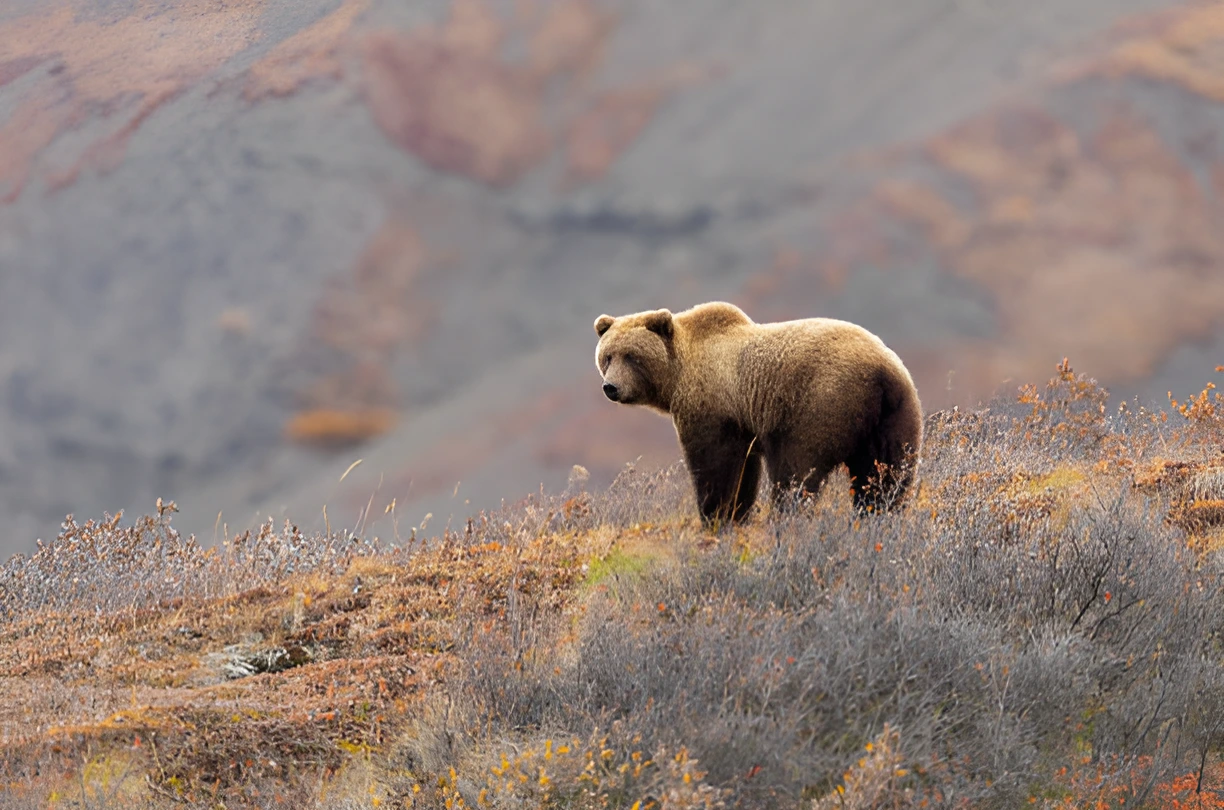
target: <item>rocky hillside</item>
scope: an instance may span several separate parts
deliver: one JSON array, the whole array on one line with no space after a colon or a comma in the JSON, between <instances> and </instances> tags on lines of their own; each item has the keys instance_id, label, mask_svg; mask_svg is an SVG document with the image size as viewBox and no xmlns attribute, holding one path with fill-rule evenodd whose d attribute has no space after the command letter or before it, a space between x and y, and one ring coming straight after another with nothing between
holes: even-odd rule
<instances>
[{"instance_id":1,"label":"rocky hillside","mask_svg":"<svg viewBox=\"0 0 1224 810\"><path fill-rule=\"evenodd\" d=\"M667 422L603 403L591 363L594 316L727 297L759 319L821 314L857 319L884 336L911 364L929 407L973 402L1016 379L1043 378L1065 354L1121 394L1155 398L1199 384L1220 360L1224 240L1218 227L1224 176L1224 9L1217 3L900 0L870 7L833 2L442 0L408 4L376 0L10 0L0 11L0 500L7 519L0 552L30 549L35 536L51 537L65 513L146 512L159 495L180 502L180 527L203 539L286 512L308 529L334 525L377 531L455 516L564 481L579 463L601 484L635 456L652 465L676 456Z\"/></svg>"}]
</instances>

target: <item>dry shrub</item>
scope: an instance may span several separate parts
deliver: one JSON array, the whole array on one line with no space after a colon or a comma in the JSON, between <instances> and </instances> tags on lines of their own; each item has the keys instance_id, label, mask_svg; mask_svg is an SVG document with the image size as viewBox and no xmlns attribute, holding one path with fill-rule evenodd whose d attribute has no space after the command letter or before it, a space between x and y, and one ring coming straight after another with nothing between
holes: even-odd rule
<instances>
[{"instance_id":1,"label":"dry shrub","mask_svg":"<svg viewBox=\"0 0 1224 810\"><path fill-rule=\"evenodd\" d=\"M533 736L553 731L558 739L617 720L645 751L684 744L708 772L708 785L730 793L733 806L759 806L831 791L886 721L905 729L902 747L928 799L958 795L989 803L1019 801L1047 767L1080 747L1134 757L1168 743L1171 732L1185 750L1208 744L1203 721L1224 704L1200 701L1217 674L1200 658L1221 626L1219 584L1199 581L1198 561L1170 537L1161 520L1120 499L1079 519L1054 539L1030 531L1007 545L986 542L988 525L969 523L964 534L920 520L907 526L880 521L857 527L837 513L779 528L777 546L756 552L727 543L705 553L693 547L679 560L594 592L572 643L559 649L539 621L517 647L481 637L461 654L469 667L455 683L451 703L467 712L473 752L457 756L450 767L482 770L479 752L513 746L515 728Z\"/></svg>"},{"instance_id":2,"label":"dry shrub","mask_svg":"<svg viewBox=\"0 0 1224 810\"><path fill-rule=\"evenodd\" d=\"M1197 500L1191 503L1182 505L1174 510L1169 517L1189 534L1200 534L1213 528L1224 525L1224 500Z\"/></svg>"},{"instance_id":3,"label":"dry shrub","mask_svg":"<svg viewBox=\"0 0 1224 810\"><path fill-rule=\"evenodd\" d=\"M898 749L900 734L886 723L879 737L865 746L866 754L843 776L843 784L830 794L812 803L812 810L877 810L915 806L913 791L900 788L897 782L910 774L903 766L905 760Z\"/></svg>"},{"instance_id":4,"label":"dry shrub","mask_svg":"<svg viewBox=\"0 0 1224 810\"><path fill-rule=\"evenodd\" d=\"M321 408L301 412L294 415L285 426L285 436L295 442L331 447L342 447L360 443L387 433L397 422L397 413L390 409L379 408L347 411Z\"/></svg>"},{"instance_id":5,"label":"dry shrub","mask_svg":"<svg viewBox=\"0 0 1224 810\"><path fill-rule=\"evenodd\" d=\"M30 556L14 555L0 570L0 621L14 621L61 612L82 611L104 617L126 611L178 606L187 600L232 596L300 574L314 572L331 576L345 570L355 557L375 552L378 546L347 535L308 537L287 521L279 533L270 518L256 532L246 531L207 549L192 536L185 538L171 525L175 505L158 500L158 515L141 517L129 526L120 526L122 513L79 525L71 515L66 518L60 534L51 542L39 541L37 550Z\"/></svg>"},{"instance_id":6,"label":"dry shrub","mask_svg":"<svg viewBox=\"0 0 1224 810\"><path fill-rule=\"evenodd\" d=\"M683 747L673 753L664 746L649 752L641 746L641 735L625 736L621 723L614 722L609 730L596 729L587 740L540 737L522 741L496 753L482 779L462 776L452 767L442 767L443 775L434 782L410 778L398 785L396 792L415 797L415 806L539 807L598 808L610 807L723 808L726 791L707 784L700 763ZM422 761L411 759L413 753L402 749L398 755L419 766Z\"/></svg>"}]
</instances>

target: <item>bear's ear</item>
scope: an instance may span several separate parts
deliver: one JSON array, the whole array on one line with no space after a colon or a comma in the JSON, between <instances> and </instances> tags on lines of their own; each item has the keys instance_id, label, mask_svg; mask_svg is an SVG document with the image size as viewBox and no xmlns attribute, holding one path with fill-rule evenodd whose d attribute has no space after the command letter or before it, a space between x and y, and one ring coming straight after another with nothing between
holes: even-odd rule
<instances>
[{"instance_id":1,"label":"bear's ear","mask_svg":"<svg viewBox=\"0 0 1224 810\"><path fill-rule=\"evenodd\" d=\"M611 316L605 314L602 315L595 321L594 326L596 332L598 336L602 337L613 324L615 319Z\"/></svg>"},{"instance_id":2,"label":"bear's ear","mask_svg":"<svg viewBox=\"0 0 1224 810\"><path fill-rule=\"evenodd\" d=\"M667 309L661 309L651 313L643 322L647 329L659 335L665 339L669 339L673 336L674 330L673 314Z\"/></svg>"}]
</instances>

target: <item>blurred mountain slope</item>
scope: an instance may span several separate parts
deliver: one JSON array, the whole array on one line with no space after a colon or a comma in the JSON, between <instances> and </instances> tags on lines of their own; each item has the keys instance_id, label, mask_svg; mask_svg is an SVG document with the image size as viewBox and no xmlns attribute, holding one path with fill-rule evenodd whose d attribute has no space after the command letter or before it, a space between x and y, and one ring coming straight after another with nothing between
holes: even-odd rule
<instances>
[{"instance_id":1,"label":"blurred mountain slope","mask_svg":"<svg viewBox=\"0 0 1224 810\"><path fill-rule=\"evenodd\" d=\"M66 514L147 508L156 496L175 498L185 510L179 525L202 535L283 511L305 525L358 526L386 531L393 513L412 526L429 510L442 519L563 482L571 464L585 464L600 482L639 453L650 463L676 455L667 421L602 402L592 362L594 316L729 297L759 319L819 314L857 319L893 343L915 370L928 408L976 400L1010 377L1044 379L1063 353L1125 394L1201 384L1205 368L1194 348L1220 332L1219 91L1220 3L1198 4L1152 15L1156 0L823 2L482 2L117 1L10 4L0 15L0 317L0 502L10 517L0 551L25 549Z\"/></svg>"}]
</instances>

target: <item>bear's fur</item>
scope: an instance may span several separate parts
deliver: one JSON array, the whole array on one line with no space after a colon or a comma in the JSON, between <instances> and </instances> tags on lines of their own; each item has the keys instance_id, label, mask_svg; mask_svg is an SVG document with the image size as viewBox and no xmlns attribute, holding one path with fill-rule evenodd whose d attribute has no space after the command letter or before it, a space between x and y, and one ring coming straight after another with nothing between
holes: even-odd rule
<instances>
[{"instance_id":1,"label":"bear's fur","mask_svg":"<svg viewBox=\"0 0 1224 810\"><path fill-rule=\"evenodd\" d=\"M599 337L596 359L608 398L624 404L641 405L671 416L692 478L701 515L706 522L743 519L755 501L763 462L772 485L775 506L784 507L788 493L817 491L830 472L844 462L851 476L857 508L881 508L900 499L910 485L923 431L921 406L915 386L901 359L874 334L850 322L823 318L756 324L738 306L713 301L676 314L663 309L616 317L603 315L593 324Z\"/></svg>"}]
</instances>

